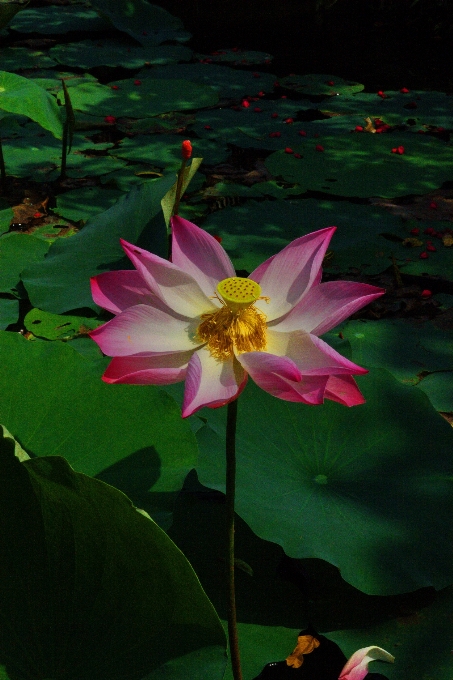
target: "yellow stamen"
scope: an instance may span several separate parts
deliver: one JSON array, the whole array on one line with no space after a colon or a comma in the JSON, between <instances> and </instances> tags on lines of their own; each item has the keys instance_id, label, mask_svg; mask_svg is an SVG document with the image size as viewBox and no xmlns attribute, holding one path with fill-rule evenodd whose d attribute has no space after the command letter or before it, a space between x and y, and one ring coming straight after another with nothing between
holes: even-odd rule
<instances>
[{"instance_id":1,"label":"yellow stamen","mask_svg":"<svg viewBox=\"0 0 453 680\"><path fill-rule=\"evenodd\" d=\"M197 330L199 340L206 343L213 357L220 360L226 360L234 355L234 349L238 353L253 351L263 351L266 347L266 316L252 305L260 296L261 290L260 285L250 279L238 277L231 277L220 282L217 286L217 292L222 299L216 295L222 304L220 309L212 313L208 313L201 316L202 321Z\"/></svg>"}]
</instances>

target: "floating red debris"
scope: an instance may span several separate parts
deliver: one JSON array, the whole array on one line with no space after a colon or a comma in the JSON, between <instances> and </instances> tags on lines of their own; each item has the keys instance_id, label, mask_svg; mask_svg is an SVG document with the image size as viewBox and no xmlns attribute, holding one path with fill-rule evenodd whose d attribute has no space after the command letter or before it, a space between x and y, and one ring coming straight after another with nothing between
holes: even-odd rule
<instances>
[{"instance_id":1,"label":"floating red debris","mask_svg":"<svg viewBox=\"0 0 453 680\"><path fill-rule=\"evenodd\" d=\"M294 153L294 157L298 159L300 159L301 158L301 154L297 153Z\"/></svg>"},{"instance_id":2,"label":"floating red debris","mask_svg":"<svg viewBox=\"0 0 453 680\"><path fill-rule=\"evenodd\" d=\"M428 290L430 289L426 289L421 292L421 298L423 299L427 299L431 297L432 295L432 291Z\"/></svg>"},{"instance_id":3,"label":"floating red debris","mask_svg":"<svg viewBox=\"0 0 453 680\"><path fill-rule=\"evenodd\" d=\"M408 88L404 87L400 89L400 91L401 93L406 94L410 92L410 90Z\"/></svg>"},{"instance_id":4,"label":"floating red debris","mask_svg":"<svg viewBox=\"0 0 453 680\"><path fill-rule=\"evenodd\" d=\"M273 84L274 87L280 87L280 83L277 81L276 80Z\"/></svg>"},{"instance_id":5,"label":"floating red debris","mask_svg":"<svg viewBox=\"0 0 453 680\"><path fill-rule=\"evenodd\" d=\"M306 131L304 130L300 130L298 134L301 136L302 136L306 137L307 135Z\"/></svg>"},{"instance_id":6,"label":"floating red debris","mask_svg":"<svg viewBox=\"0 0 453 680\"><path fill-rule=\"evenodd\" d=\"M439 133L442 132L446 131L445 130L445 128L440 126L441 127L437 127L435 131Z\"/></svg>"},{"instance_id":7,"label":"floating red debris","mask_svg":"<svg viewBox=\"0 0 453 680\"><path fill-rule=\"evenodd\" d=\"M377 92L377 96L381 97L383 99L387 98L389 96L387 95L381 90Z\"/></svg>"},{"instance_id":8,"label":"floating red debris","mask_svg":"<svg viewBox=\"0 0 453 680\"><path fill-rule=\"evenodd\" d=\"M134 85L136 86L140 86L142 84L140 80L136 79L135 81L134 79Z\"/></svg>"},{"instance_id":9,"label":"floating red debris","mask_svg":"<svg viewBox=\"0 0 453 680\"><path fill-rule=\"evenodd\" d=\"M39 212L37 212L33 214L33 218L35 218L35 219L43 217L43 213Z\"/></svg>"},{"instance_id":10,"label":"floating red debris","mask_svg":"<svg viewBox=\"0 0 453 680\"><path fill-rule=\"evenodd\" d=\"M281 137L281 132L275 131L277 132L273 132L269 133L269 137L273 137L271 138L277 137Z\"/></svg>"},{"instance_id":11,"label":"floating red debris","mask_svg":"<svg viewBox=\"0 0 453 680\"><path fill-rule=\"evenodd\" d=\"M318 146L317 144L315 148L317 152L322 152L324 151L324 147L322 145L318 144Z\"/></svg>"},{"instance_id":12,"label":"floating red debris","mask_svg":"<svg viewBox=\"0 0 453 680\"><path fill-rule=\"evenodd\" d=\"M248 108L250 106L250 102L246 99L243 99L241 104L243 108Z\"/></svg>"},{"instance_id":13,"label":"floating red debris","mask_svg":"<svg viewBox=\"0 0 453 680\"><path fill-rule=\"evenodd\" d=\"M286 95L282 95L281 98L281 99L285 99L288 97Z\"/></svg>"},{"instance_id":14,"label":"floating red debris","mask_svg":"<svg viewBox=\"0 0 453 680\"><path fill-rule=\"evenodd\" d=\"M294 150L289 147L286 147L285 149L285 153L289 154L293 154L294 152L292 151Z\"/></svg>"},{"instance_id":15,"label":"floating red debris","mask_svg":"<svg viewBox=\"0 0 453 680\"><path fill-rule=\"evenodd\" d=\"M275 118L274 119L279 117L279 114L277 113L272 113L271 116L271 118Z\"/></svg>"},{"instance_id":16,"label":"floating red debris","mask_svg":"<svg viewBox=\"0 0 453 680\"><path fill-rule=\"evenodd\" d=\"M427 252L422 252L419 257L421 258L419 259L427 259L429 256Z\"/></svg>"},{"instance_id":17,"label":"floating red debris","mask_svg":"<svg viewBox=\"0 0 453 680\"><path fill-rule=\"evenodd\" d=\"M432 209L437 209L438 207L437 203L433 201L429 204L429 208Z\"/></svg>"},{"instance_id":18,"label":"floating red debris","mask_svg":"<svg viewBox=\"0 0 453 680\"><path fill-rule=\"evenodd\" d=\"M186 160L190 158L192 154L192 146L190 140L184 140L182 143L182 158Z\"/></svg>"},{"instance_id":19,"label":"floating red debris","mask_svg":"<svg viewBox=\"0 0 453 680\"><path fill-rule=\"evenodd\" d=\"M429 227L425 229L424 232L426 235L435 235L435 229L431 227Z\"/></svg>"},{"instance_id":20,"label":"floating red debris","mask_svg":"<svg viewBox=\"0 0 453 680\"><path fill-rule=\"evenodd\" d=\"M363 132L364 128L363 126L359 125L358 124L355 128L355 131L358 132Z\"/></svg>"},{"instance_id":21,"label":"floating red debris","mask_svg":"<svg viewBox=\"0 0 453 680\"><path fill-rule=\"evenodd\" d=\"M262 97L265 96L265 92L264 91L260 91L259 93L258 91L258 97Z\"/></svg>"},{"instance_id":22,"label":"floating red debris","mask_svg":"<svg viewBox=\"0 0 453 680\"><path fill-rule=\"evenodd\" d=\"M212 130L212 127L211 126L207 124L207 125L204 126L204 129L208 130Z\"/></svg>"},{"instance_id":23,"label":"floating red debris","mask_svg":"<svg viewBox=\"0 0 453 680\"><path fill-rule=\"evenodd\" d=\"M294 123L294 119L292 118L288 118L283 121L283 122L287 124L290 124Z\"/></svg>"},{"instance_id":24,"label":"floating red debris","mask_svg":"<svg viewBox=\"0 0 453 680\"><path fill-rule=\"evenodd\" d=\"M119 88L119 86L117 85L113 85L112 84L111 89L116 90L120 89Z\"/></svg>"},{"instance_id":25,"label":"floating red debris","mask_svg":"<svg viewBox=\"0 0 453 680\"><path fill-rule=\"evenodd\" d=\"M116 117L114 116L108 115L104 117L104 122L109 123L107 124L112 124L116 123Z\"/></svg>"},{"instance_id":26,"label":"floating red debris","mask_svg":"<svg viewBox=\"0 0 453 680\"><path fill-rule=\"evenodd\" d=\"M420 229L416 227L417 228L414 228L409 232L414 235L418 235L420 233Z\"/></svg>"},{"instance_id":27,"label":"floating red debris","mask_svg":"<svg viewBox=\"0 0 453 680\"><path fill-rule=\"evenodd\" d=\"M331 86L335 86L333 85L335 84L333 80L329 80L328 82L327 80L327 85Z\"/></svg>"},{"instance_id":28,"label":"floating red debris","mask_svg":"<svg viewBox=\"0 0 453 680\"><path fill-rule=\"evenodd\" d=\"M392 153L401 155L404 154L405 150L403 146L401 144L400 146L393 148L392 149Z\"/></svg>"},{"instance_id":29,"label":"floating red debris","mask_svg":"<svg viewBox=\"0 0 453 680\"><path fill-rule=\"evenodd\" d=\"M254 107L254 112L262 112L262 109L259 107Z\"/></svg>"},{"instance_id":30,"label":"floating red debris","mask_svg":"<svg viewBox=\"0 0 453 680\"><path fill-rule=\"evenodd\" d=\"M435 246L434 247L430 241L428 241L426 246L426 250L431 252L435 252L437 250Z\"/></svg>"},{"instance_id":31,"label":"floating red debris","mask_svg":"<svg viewBox=\"0 0 453 680\"><path fill-rule=\"evenodd\" d=\"M235 47L231 49L232 52L236 52L235 53L240 51L241 50L237 47Z\"/></svg>"}]
</instances>

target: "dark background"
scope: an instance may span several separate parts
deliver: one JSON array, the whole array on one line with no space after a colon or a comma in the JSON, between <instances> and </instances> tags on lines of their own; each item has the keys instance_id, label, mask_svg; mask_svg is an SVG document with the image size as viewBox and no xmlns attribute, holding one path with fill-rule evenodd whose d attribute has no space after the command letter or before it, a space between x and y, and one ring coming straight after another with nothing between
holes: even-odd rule
<instances>
[{"instance_id":1,"label":"dark background","mask_svg":"<svg viewBox=\"0 0 453 680\"><path fill-rule=\"evenodd\" d=\"M377 0L222 0L153 0L158 4L183 20L185 27L194 35L190 45L200 52L210 52L218 49L235 47L269 52L276 58L268 69L280 76L293 72L298 74L327 73L364 83L368 91L407 88L453 92L453 0Z\"/></svg>"}]
</instances>

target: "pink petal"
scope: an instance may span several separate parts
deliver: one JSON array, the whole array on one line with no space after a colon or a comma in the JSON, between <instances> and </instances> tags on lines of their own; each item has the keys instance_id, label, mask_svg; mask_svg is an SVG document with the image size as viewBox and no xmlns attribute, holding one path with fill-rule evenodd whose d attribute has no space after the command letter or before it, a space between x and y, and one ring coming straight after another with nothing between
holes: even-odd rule
<instances>
[{"instance_id":1,"label":"pink petal","mask_svg":"<svg viewBox=\"0 0 453 680\"><path fill-rule=\"evenodd\" d=\"M393 663L394 657L385 650L379 647L373 646L357 650L349 659L340 673L339 680L362 680L368 674L368 662L375 660L380 660Z\"/></svg>"},{"instance_id":2,"label":"pink petal","mask_svg":"<svg viewBox=\"0 0 453 680\"><path fill-rule=\"evenodd\" d=\"M157 353L162 354L192 350L201 345L194 340L197 323L179 319L162 310L146 305L137 305L126 310L107 323L88 334L100 347L104 354L111 356L127 356L137 354L147 356Z\"/></svg>"},{"instance_id":3,"label":"pink petal","mask_svg":"<svg viewBox=\"0 0 453 680\"><path fill-rule=\"evenodd\" d=\"M234 359L229 361L218 361L211 356L209 350L203 348L193 354L188 364L182 413L182 417L188 417L204 406L215 408L222 406L238 397L247 382L247 376L241 366Z\"/></svg>"},{"instance_id":4,"label":"pink petal","mask_svg":"<svg viewBox=\"0 0 453 680\"><path fill-rule=\"evenodd\" d=\"M122 270L116 271L106 272L91 278L91 291L94 302L101 307L115 314L119 313L125 309L132 306L143 303L149 303L156 298L145 284L143 279L139 272L134 270Z\"/></svg>"},{"instance_id":5,"label":"pink petal","mask_svg":"<svg viewBox=\"0 0 453 680\"><path fill-rule=\"evenodd\" d=\"M175 265L162 258L125 241L121 240L123 248L129 258L141 275L144 281L152 292L172 310L187 318L192 318L206 312L213 311L217 308L202 291L198 283L188 274Z\"/></svg>"},{"instance_id":6,"label":"pink petal","mask_svg":"<svg viewBox=\"0 0 453 680\"><path fill-rule=\"evenodd\" d=\"M321 335L337 325L352 314L386 292L379 288L366 284L344 281L332 281L313 286L299 303L282 319L272 325L272 329L285 332L299 329L317 335Z\"/></svg>"},{"instance_id":7,"label":"pink petal","mask_svg":"<svg viewBox=\"0 0 453 680\"><path fill-rule=\"evenodd\" d=\"M261 285L262 295L270 297L270 302L259 301L255 304L266 314L268 322L278 319L295 306L319 278L319 273L325 253L336 227L330 227L306 235L295 240L278 253L260 265L249 277Z\"/></svg>"},{"instance_id":8,"label":"pink petal","mask_svg":"<svg viewBox=\"0 0 453 680\"><path fill-rule=\"evenodd\" d=\"M188 363L192 352L182 352L169 354L146 357L116 357L112 359L103 376L103 380L108 383L115 383L164 385L182 381L185 377Z\"/></svg>"},{"instance_id":9,"label":"pink petal","mask_svg":"<svg viewBox=\"0 0 453 680\"><path fill-rule=\"evenodd\" d=\"M323 403L325 389L329 376L303 376L292 360L286 357L281 357L265 352L251 352L238 355L238 360L257 385L274 396L287 401L304 403L314 405Z\"/></svg>"},{"instance_id":10,"label":"pink petal","mask_svg":"<svg viewBox=\"0 0 453 680\"><path fill-rule=\"evenodd\" d=\"M217 240L207 232L181 217L176 216L171 219L172 235L172 262L178 267L195 279L207 297L214 295L218 281L235 276L235 270L226 252Z\"/></svg>"},{"instance_id":11,"label":"pink petal","mask_svg":"<svg viewBox=\"0 0 453 680\"><path fill-rule=\"evenodd\" d=\"M332 400L349 407L365 403L365 400L363 396L360 392L354 379L349 375L330 375L328 379L325 394L325 398Z\"/></svg>"},{"instance_id":12,"label":"pink petal","mask_svg":"<svg viewBox=\"0 0 453 680\"><path fill-rule=\"evenodd\" d=\"M368 371L352 362L337 352L325 342L316 336L300 331L295 331L283 333L268 329L266 351L272 354L289 357L304 375L366 374Z\"/></svg>"}]
</instances>

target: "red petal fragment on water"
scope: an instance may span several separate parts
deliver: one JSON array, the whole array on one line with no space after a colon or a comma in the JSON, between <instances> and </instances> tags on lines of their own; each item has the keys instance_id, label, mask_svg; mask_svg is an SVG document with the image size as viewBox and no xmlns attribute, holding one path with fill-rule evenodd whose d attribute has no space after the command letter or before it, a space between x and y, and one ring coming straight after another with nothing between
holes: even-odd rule
<instances>
[{"instance_id":1,"label":"red petal fragment on water","mask_svg":"<svg viewBox=\"0 0 453 680\"><path fill-rule=\"evenodd\" d=\"M280 87L280 83L277 81L276 80L273 84L274 87Z\"/></svg>"},{"instance_id":2,"label":"red petal fragment on water","mask_svg":"<svg viewBox=\"0 0 453 680\"><path fill-rule=\"evenodd\" d=\"M432 245L432 243L427 243L426 248L427 251L434 252L437 250L435 246Z\"/></svg>"},{"instance_id":3,"label":"red petal fragment on water","mask_svg":"<svg viewBox=\"0 0 453 680\"><path fill-rule=\"evenodd\" d=\"M301 158L301 154L297 153L294 153L294 157L299 159Z\"/></svg>"},{"instance_id":4,"label":"red petal fragment on water","mask_svg":"<svg viewBox=\"0 0 453 680\"><path fill-rule=\"evenodd\" d=\"M222 242L222 237L221 237L218 235L213 235L213 238L220 243Z\"/></svg>"},{"instance_id":5,"label":"red petal fragment on water","mask_svg":"<svg viewBox=\"0 0 453 680\"><path fill-rule=\"evenodd\" d=\"M260 91L259 93L258 91L258 97L262 97L265 96L265 92L264 91Z\"/></svg>"},{"instance_id":6,"label":"red petal fragment on water","mask_svg":"<svg viewBox=\"0 0 453 680\"><path fill-rule=\"evenodd\" d=\"M331 86L335 86L333 85L335 84L333 80L329 80L328 82L327 80L327 85Z\"/></svg>"},{"instance_id":7,"label":"red petal fragment on water","mask_svg":"<svg viewBox=\"0 0 453 680\"><path fill-rule=\"evenodd\" d=\"M401 93L406 94L410 92L410 90L408 88L404 87L400 89L400 91Z\"/></svg>"},{"instance_id":8,"label":"red petal fragment on water","mask_svg":"<svg viewBox=\"0 0 453 680\"><path fill-rule=\"evenodd\" d=\"M324 151L324 147L323 146L318 144L318 146L317 144L315 148L317 152L322 152Z\"/></svg>"},{"instance_id":9,"label":"red petal fragment on water","mask_svg":"<svg viewBox=\"0 0 453 680\"><path fill-rule=\"evenodd\" d=\"M421 258L419 259L427 259L429 256L427 252L422 252L419 257Z\"/></svg>"},{"instance_id":10,"label":"red petal fragment on water","mask_svg":"<svg viewBox=\"0 0 453 680\"><path fill-rule=\"evenodd\" d=\"M204 129L208 130L212 130L212 127L210 125L206 125L205 124Z\"/></svg>"},{"instance_id":11,"label":"red petal fragment on water","mask_svg":"<svg viewBox=\"0 0 453 680\"><path fill-rule=\"evenodd\" d=\"M190 140L184 140L182 143L182 155L183 159L187 160L187 159L191 158L192 152L192 146Z\"/></svg>"},{"instance_id":12,"label":"red petal fragment on water","mask_svg":"<svg viewBox=\"0 0 453 680\"><path fill-rule=\"evenodd\" d=\"M246 99L243 99L241 105L243 106L241 107L248 108L250 106L250 102Z\"/></svg>"},{"instance_id":13,"label":"red petal fragment on water","mask_svg":"<svg viewBox=\"0 0 453 680\"><path fill-rule=\"evenodd\" d=\"M271 116L271 118L275 118L274 119L279 117L279 114L277 113L272 113Z\"/></svg>"},{"instance_id":14,"label":"red petal fragment on water","mask_svg":"<svg viewBox=\"0 0 453 680\"><path fill-rule=\"evenodd\" d=\"M432 295L432 291L428 290L430 289L426 289L421 292L421 298L423 299L427 299L431 297Z\"/></svg>"},{"instance_id":15,"label":"red petal fragment on water","mask_svg":"<svg viewBox=\"0 0 453 680\"><path fill-rule=\"evenodd\" d=\"M253 72L253 77L256 78L260 78L260 74L255 72L254 74Z\"/></svg>"},{"instance_id":16,"label":"red petal fragment on water","mask_svg":"<svg viewBox=\"0 0 453 680\"><path fill-rule=\"evenodd\" d=\"M387 98L388 95L387 95L381 90L377 92L377 95L382 98Z\"/></svg>"},{"instance_id":17,"label":"red petal fragment on water","mask_svg":"<svg viewBox=\"0 0 453 680\"><path fill-rule=\"evenodd\" d=\"M254 107L254 112L262 112L262 109L258 107Z\"/></svg>"},{"instance_id":18,"label":"red petal fragment on water","mask_svg":"<svg viewBox=\"0 0 453 680\"><path fill-rule=\"evenodd\" d=\"M281 99L285 99L288 97L286 95L282 95L281 98Z\"/></svg>"},{"instance_id":19,"label":"red petal fragment on water","mask_svg":"<svg viewBox=\"0 0 453 680\"><path fill-rule=\"evenodd\" d=\"M433 201L429 204L430 209L437 209L438 207L437 203Z\"/></svg>"},{"instance_id":20,"label":"red petal fragment on water","mask_svg":"<svg viewBox=\"0 0 453 680\"><path fill-rule=\"evenodd\" d=\"M290 147L286 147L285 149L285 153L289 154L293 154L294 153L292 149Z\"/></svg>"},{"instance_id":21,"label":"red petal fragment on water","mask_svg":"<svg viewBox=\"0 0 453 680\"><path fill-rule=\"evenodd\" d=\"M113 85L112 84L111 89L116 90L120 89L119 88L119 86L117 85Z\"/></svg>"},{"instance_id":22,"label":"red petal fragment on water","mask_svg":"<svg viewBox=\"0 0 453 680\"><path fill-rule=\"evenodd\" d=\"M109 124L114 124L116 121L116 117L114 116L109 115L104 117L104 122L108 123Z\"/></svg>"},{"instance_id":23,"label":"red petal fragment on water","mask_svg":"<svg viewBox=\"0 0 453 680\"><path fill-rule=\"evenodd\" d=\"M142 84L140 80L136 79L135 81L134 79L134 85L136 86L140 86Z\"/></svg>"},{"instance_id":24,"label":"red petal fragment on water","mask_svg":"<svg viewBox=\"0 0 453 680\"><path fill-rule=\"evenodd\" d=\"M362 127L364 126L358 125L355 127L355 131L358 132L363 132L364 128Z\"/></svg>"},{"instance_id":25,"label":"red petal fragment on water","mask_svg":"<svg viewBox=\"0 0 453 680\"><path fill-rule=\"evenodd\" d=\"M275 132L273 132L269 133L269 137L279 137L281 136L281 132L277 131Z\"/></svg>"},{"instance_id":26,"label":"red petal fragment on water","mask_svg":"<svg viewBox=\"0 0 453 680\"><path fill-rule=\"evenodd\" d=\"M420 129L416 132L419 134L425 134L426 131L422 129Z\"/></svg>"},{"instance_id":27,"label":"red petal fragment on water","mask_svg":"<svg viewBox=\"0 0 453 680\"><path fill-rule=\"evenodd\" d=\"M294 121L294 119L292 118L288 118L283 121L283 122L288 124L292 124Z\"/></svg>"},{"instance_id":28,"label":"red petal fragment on water","mask_svg":"<svg viewBox=\"0 0 453 680\"><path fill-rule=\"evenodd\" d=\"M406 110L407 109L414 109L418 108L417 103L414 101L412 101L405 105Z\"/></svg>"},{"instance_id":29,"label":"red petal fragment on water","mask_svg":"<svg viewBox=\"0 0 453 680\"><path fill-rule=\"evenodd\" d=\"M397 154L401 155L404 154L405 151L403 146L399 146L399 147L392 148L391 152Z\"/></svg>"},{"instance_id":30,"label":"red petal fragment on water","mask_svg":"<svg viewBox=\"0 0 453 680\"><path fill-rule=\"evenodd\" d=\"M420 229L416 227L417 228L414 228L409 232L414 235L418 235L420 233Z\"/></svg>"},{"instance_id":31,"label":"red petal fragment on water","mask_svg":"<svg viewBox=\"0 0 453 680\"><path fill-rule=\"evenodd\" d=\"M43 217L43 213L37 212L33 214L33 218L38 218Z\"/></svg>"},{"instance_id":32,"label":"red petal fragment on water","mask_svg":"<svg viewBox=\"0 0 453 680\"><path fill-rule=\"evenodd\" d=\"M425 234L430 235L435 235L435 229L431 227L429 227L424 230L424 232Z\"/></svg>"},{"instance_id":33,"label":"red petal fragment on water","mask_svg":"<svg viewBox=\"0 0 453 680\"><path fill-rule=\"evenodd\" d=\"M230 50L233 52L238 52L240 51L238 47L235 47Z\"/></svg>"},{"instance_id":34,"label":"red petal fragment on water","mask_svg":"<svg viewBox=\"0 0 453 680\"><path fill-rule=\"evenodd\" d=\"M307 134L305 130L300 130L298 134L301 136L305 136L303 137L307 136Z\"/></svg>"},{"instance_id":35,"label":"red petal fragment on water","mask_svg":"<svg viewBox=\"0 0 453 680\"><path fill-rule=\"evenodd\" d=\"M444 132L445 130L445 128L440 126L438 127L437 127L435 131L438 132Z\"/></svg>"}]
</instances>

